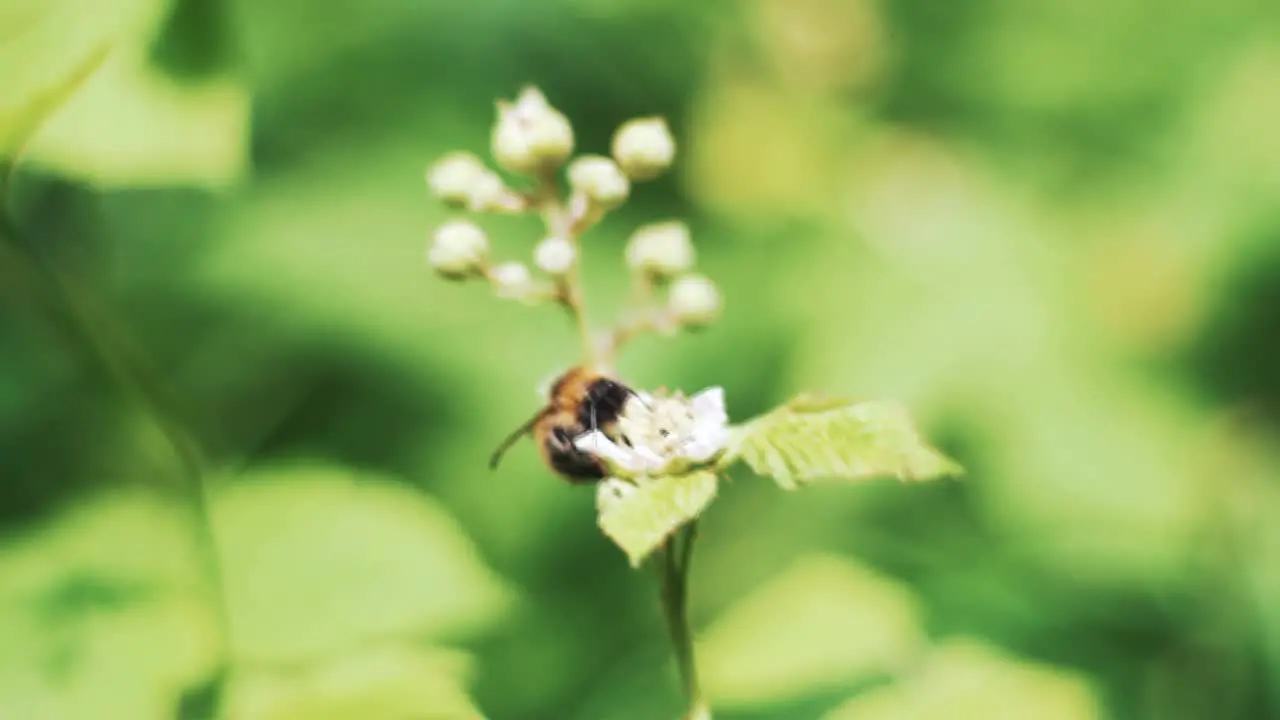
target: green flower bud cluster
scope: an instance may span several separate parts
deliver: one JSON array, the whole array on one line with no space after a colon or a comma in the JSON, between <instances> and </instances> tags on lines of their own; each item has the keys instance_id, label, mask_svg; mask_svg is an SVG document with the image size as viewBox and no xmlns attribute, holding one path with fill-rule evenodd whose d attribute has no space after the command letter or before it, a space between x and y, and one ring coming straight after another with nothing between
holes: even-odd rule
<instances>
[{"instance_id":1,"label":"green flower bud cluster","mask_svg":"<svg viewBox=\"0 0 1280 720\"><path fill-rule=\"evenodd\" d=\"M498 297L532 302L553 301L562 304L575 316L590 360L598 350L608 362L621 343L645 331L670 332L681 327L698 328L717 320L723 303L718 289L709 278L693 272L696 256L688 227L678 220L648 224L634 231L623 253L633 279L632 296L636 302L601 346L587 328L578 268L583 234L629 198L634 184L655 179L672 166L677 147L667 122L658 116L633 119L616 128L608 154L575 154L575 134L571 123L535 86L523 88L514 100L496 102L496 117L490 133L490 153L497 167L524 180L523 187L510 185L504 176L469 151L448 152L428 168L425 179L432 194L449 207L474 214L497 213L541 215L546 231L533 249L531 262L493 260L488 236L474 220L450 219L434 230L426 255L429 266L445 280L487 280Z\"/></svg>"}]
</instances>

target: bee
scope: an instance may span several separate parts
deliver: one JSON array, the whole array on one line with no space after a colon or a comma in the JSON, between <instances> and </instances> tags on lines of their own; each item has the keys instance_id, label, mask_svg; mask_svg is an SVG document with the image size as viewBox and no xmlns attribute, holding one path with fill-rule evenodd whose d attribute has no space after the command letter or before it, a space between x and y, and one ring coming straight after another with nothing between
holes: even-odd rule
<instances>
[{"instance_id":1,"label":"bee","mask_svg":"<svg viewBox=\"0 0 1280 720\"><path fill-rule=\"evenodd\" d=\"M572 483L592 483L606 477L606 468L601 460L574 447L574 439L593 430L599 430L611 438L617 439L617 422L628 399L635 394L630 388L603 372L580 366L571 369L555 380L550 389L547 405L498 445L490 459L490 469L496 469L504 453L527 433L532 435L545 462L549 468Z\"/></svg>"}]
</instances>

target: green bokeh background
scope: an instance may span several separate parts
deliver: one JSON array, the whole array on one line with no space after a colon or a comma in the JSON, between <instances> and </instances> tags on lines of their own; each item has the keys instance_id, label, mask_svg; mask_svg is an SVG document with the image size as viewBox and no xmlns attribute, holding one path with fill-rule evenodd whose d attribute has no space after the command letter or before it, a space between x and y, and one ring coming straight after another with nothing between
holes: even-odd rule
<instances>
[{"instance_id":1,"label":"green bokeh background","mask_svg":"<svg viewBox=\"0 0 1280 720\"><path fill-rule=\"evenodd\" d=\"M1280 15L1264 0L970 0L852 0L441 2L422 0L0 0L0 144L38 118L11 191L16 228L0 255L0 716L17 720L203 719L220 697L223 716L245 720L390 719L642 720L678 717L681 704L649 573L635 572L594 526L592 492L557 482L522 444L496 474L484 467L491 446L538 405L536 387L578 356L572 330L557 311L497 300L483 288L437 281L422 261L431 229L450 215L427 197L423 170L453 148L485 153L496 100L534 82L573 120L581 151L603 153L617 124L637 115L666 115L682 149L674 172L645 185L585 241L585 270L593 320L608 324L627 292L621 247L637 224L676 217L691 223L702 269L724 289L724 320L702 334L635 342L620 365L636 386L725 387L731 417L742 421L804 390L903 401L930 439L969 468L964 481L911 486L885 481L788 493L740 471L703 520L690 607L718 720L857 718L1257 719L1280 716ZM540 228L532 218L483 220L502 258L527 259ZM189 465L198 453L211 523Z\"/></svg>"}]
</instances>

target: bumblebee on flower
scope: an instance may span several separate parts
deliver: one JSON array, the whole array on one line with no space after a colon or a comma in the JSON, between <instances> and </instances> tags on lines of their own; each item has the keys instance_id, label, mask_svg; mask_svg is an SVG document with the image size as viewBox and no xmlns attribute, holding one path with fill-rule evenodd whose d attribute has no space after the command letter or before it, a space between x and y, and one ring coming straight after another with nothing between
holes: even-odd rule
<instances>
[{"instance_id":1,"label":"bumblebee on flower","mask_svg":"<svg viewBox=\"0 0 1280 720\"><path fill-rule=\"evenodd\" d=\"M676 157L676 144L665 119L637 118L622 124L613 135L609 155L575 154L573 125L534 87L525 87L513 102L500 101L491 135L491 154L500 167L524 178L527 187L513 187L475 155L459 151L444 156L427 171L427 186L446 206L469 213L529 213L541 216L546 232L533 239L528 260L495 260L486 233L474 220L450 219L435 229L425 257L431 268L447 281L486 281L498 298L562 306L574 324L583 352L582 361L553 381L542 408L498 446L489 463L496 468L505 451L530 434L549 469L570 482L596 486L598 525L636 567L655 555L659 563L663 603L689 705L688 719L710 720L709 705L699 689L690 633L684 608L695 522L715 497L720 477L729 465L740 460L788 490L821 477L854 480L885 475L921 480L959 473L958 466L920 440L906 412L897 404L799 399L741 425L730 425L723 388L715 385L687 397L684 393L633 389L612 371L617 354L633 338L650 332L669 336L714 325L724 309L716 282L695 270L697 255L689 227L678 220L662 220L636 228L619 254L630 270L632 301L610 331L597 335L588 324L580 272L584 234L630 198L635 186L667 171Z\"/></svg>"}]
</instances>

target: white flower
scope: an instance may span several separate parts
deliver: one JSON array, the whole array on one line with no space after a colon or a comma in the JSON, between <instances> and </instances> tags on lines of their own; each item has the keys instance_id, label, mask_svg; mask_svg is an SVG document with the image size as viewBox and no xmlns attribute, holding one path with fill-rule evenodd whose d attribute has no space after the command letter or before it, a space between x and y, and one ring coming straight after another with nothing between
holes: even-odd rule
<instances>
[{"instance_id":1,"label":"white flower","mask_svg":"<svg viewBox=\"0 0 1280 720\"><path fill-rule=\"evenodd\" d=\"M694 466L709 464L725 449L730 437L722 387L711 387L687 399L684 395L654 396L647 393L636 393L627 403L619 419L618 426L621 442L616 443L598 429L575 438L575 447L603 459L614 475L624 478L675 474Z\"/></svg>"}]
</instances>

